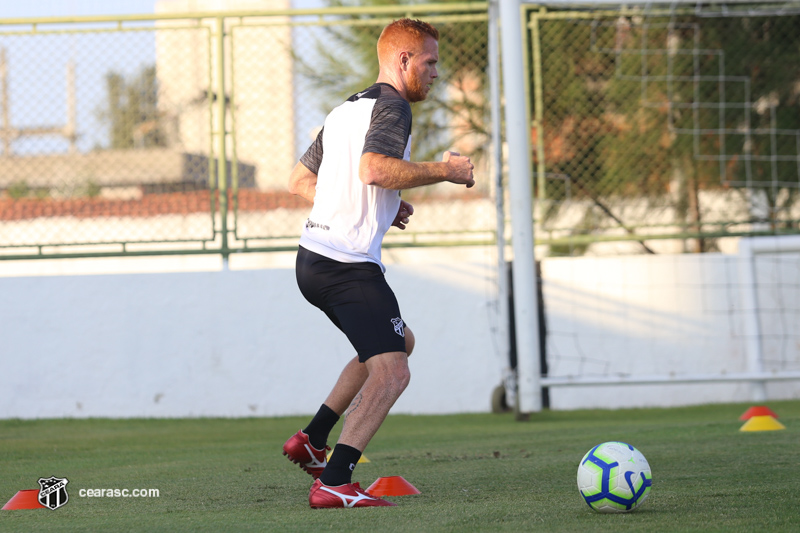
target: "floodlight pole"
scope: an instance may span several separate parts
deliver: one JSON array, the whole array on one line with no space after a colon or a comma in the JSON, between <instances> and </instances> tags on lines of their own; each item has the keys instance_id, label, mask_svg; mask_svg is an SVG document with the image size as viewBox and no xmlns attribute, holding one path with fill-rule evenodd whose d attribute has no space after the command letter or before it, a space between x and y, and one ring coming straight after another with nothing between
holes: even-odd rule
<instances>
[{"instance_id":1,"label":"floodlight pole","mask_svg":"<svg viewBox=\"0 0 800 533\"><path fill-rule=\"evenodd\" d=\"M528 114L525 98L522 27L522 8L520 0L501 0L500 5L502 67L505 107L506 135L508 150L510 205L512 227L514 304L517 355L518 415L542 410L540 375L538 315L534 248L530 145L530 128L526 118Z\"/></svg>"}]
</instances>

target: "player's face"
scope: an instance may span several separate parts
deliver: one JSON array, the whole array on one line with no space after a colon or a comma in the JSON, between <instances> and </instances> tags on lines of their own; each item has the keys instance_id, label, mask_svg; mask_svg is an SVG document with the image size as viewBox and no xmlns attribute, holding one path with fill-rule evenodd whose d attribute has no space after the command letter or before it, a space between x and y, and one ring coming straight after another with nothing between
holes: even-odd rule
<instances>
[{"instance_id":1,"label":"player's face","mask_svg":"<svg viewBox=\"0 0 800 533\"><path fill-rule=\"evenodd\" d=\"M407 91L408 100L413 103L424 100L427 96L433 81L438 75L436 66L439 59L438 46L438 42L431 37L426 37L421 52L413 55L410 64Z\"/></svg>"}]
</instances>

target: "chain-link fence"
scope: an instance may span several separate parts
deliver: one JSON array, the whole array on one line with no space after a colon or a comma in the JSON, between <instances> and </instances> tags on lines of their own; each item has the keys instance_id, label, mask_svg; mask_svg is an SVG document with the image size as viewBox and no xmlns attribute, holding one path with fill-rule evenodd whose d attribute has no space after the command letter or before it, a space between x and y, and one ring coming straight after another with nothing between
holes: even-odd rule
<instances>
[{"instance_id":1,"label":"chain-link fence","mask_svg":"<svg viewBox=\"0 0 800 533\"><path fill-rule=\"evenodd\" d=\"M329 109L373 83L377 76L376 39L384 25L404 15L426 19L440 29L440 77L427 101L414 105L413 160L437 159L446 148L473 156L479 186L453 197L456 188L438 187L408 191L403 195L417 207L414 221L405 232L389 232L387 245L492 242L496 221L489 181L487 4L456 4L289 10L289 1L271 1L274 11L195 14L175 11L181 3L157 2L155 16L0 21L0 100L0 258L180 253L229 253L293 248L311 205L285 190L291 169L311 142Z\"/></svg>"},{"instance_id":2,"label":"chain-link fence","mask_svg":"<svg viewBox=\"0 0 800 533\"><path fill-rule=\"evenodd\" d=\"M413 160L437 159L446 148L472 156L479 186L466 192L442 185L403 193L419 209L407 231L387 234L387 246L493 242L496 220L490 165L500 147L491 147L487 3L448 3L290 10L288 1L274 0L275 11L195 14L175 11L181 3L157 2L156 16L0 21L0 258L171 253L229 253L293 248L310 206L286 191L287 176L333 106L372 83L378 74L374 43L383 25L405 15L432 21L441 31L439 79L427 101L414 105ZM550 255L579 254L597 242L629 241L628 251L714 251L723 236L800 233L800 77L797 73L800 5L790 2L771 4L646 3L625 7L526 5L522 12L526 43L537 242L549 244Z\"/></svg>"},{"instance_id":3,"label":"chain-link fence","mask_svg":"<svg viewBox=\"0 0 800 533\"><path fill-rule=\"evenodd\" d=\"M532 89L534 167L538 202L539 237L552 243L551 254L581 254L591 242L630 239L640 251L650 251L666 238L679 238L685 251L714 251L721 236L797 233L800 216L800 90L798 34L800 30L800 5L789 3L774 4L646 3L611 10L531 7L528 12Z\"/></svg>"}]
</instances>

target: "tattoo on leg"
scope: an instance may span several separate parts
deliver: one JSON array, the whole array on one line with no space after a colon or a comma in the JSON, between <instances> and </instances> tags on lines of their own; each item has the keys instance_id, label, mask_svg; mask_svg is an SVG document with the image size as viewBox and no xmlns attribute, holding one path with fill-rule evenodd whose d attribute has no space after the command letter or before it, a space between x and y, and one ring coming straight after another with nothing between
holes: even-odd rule
<instances>
[{"instance_id":1,"label":"tattoo on leg","mask_svg":"<svg viewBox=\"0 0 800 533\"><path fill-rule=\"evenodd\" d=\"M345 421L349 415L359 407L361 403L363 397L361 392L359 392L352 401L345 414Z\"/></svg>"}]
</instances>

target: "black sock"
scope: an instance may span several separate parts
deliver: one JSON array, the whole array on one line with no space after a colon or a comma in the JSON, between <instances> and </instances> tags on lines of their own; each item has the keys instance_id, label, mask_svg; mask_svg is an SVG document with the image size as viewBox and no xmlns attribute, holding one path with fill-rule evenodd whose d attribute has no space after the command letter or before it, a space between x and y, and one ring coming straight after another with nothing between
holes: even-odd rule
<instances>
[{"instance_id":1,"label":"black sock","mask_svg":"<svg viewBox=\"0 0 800 533\"><path fill-rule=\"evenodd\" d=\"M329 434L339 419L339 415L323 403L320 408L307 427L302 431L309 436L309 441L314 448L321 450L325 448Z\"/></svg>"},{"instance_id":2,"label":"black sock","mask_svg":"<svg viewBox=\"0 0 800 533\"><path fill-rule=\"evenodd\" d=\"M362 454L359 450L350 446L342 444L337 444L327 465L319 479L324 484L330 486L337 486L350 483L352 482L352 473Z\"/></svg>"}]
</instances>

